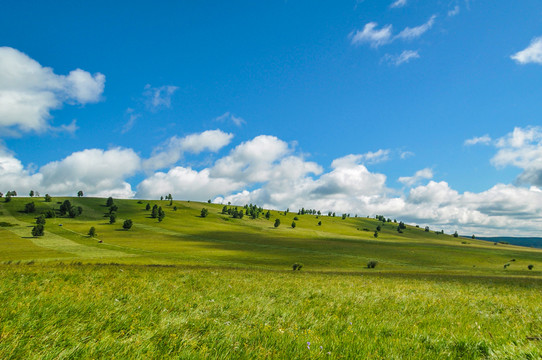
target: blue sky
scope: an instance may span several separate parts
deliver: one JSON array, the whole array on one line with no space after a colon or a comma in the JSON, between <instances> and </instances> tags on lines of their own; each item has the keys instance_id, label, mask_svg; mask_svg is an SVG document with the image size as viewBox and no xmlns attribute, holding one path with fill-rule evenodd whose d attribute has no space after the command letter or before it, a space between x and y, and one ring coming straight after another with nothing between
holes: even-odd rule
<instances>
[{"instance_id":1,"label":"blue sky","mask_svg":"<svg viewBox=\"0 0 542 360\"><path fill-rule=\"evenodd\" d=\"M30 189L53 195L71 195L82 189L87 195L153 198L172 193L175 198L244 204L250 202L278 209L303 207L365 216L379 214L445 230L488 235L539 235L542 230L542 139L540 94L542 66L542 4L538 1L507 2L455 1L375 0L316 3L308 1L240 2L131 1L78 3L65 1L4 4L0 17L0 191L27 194Z\"/></svg>"}]
</instances>

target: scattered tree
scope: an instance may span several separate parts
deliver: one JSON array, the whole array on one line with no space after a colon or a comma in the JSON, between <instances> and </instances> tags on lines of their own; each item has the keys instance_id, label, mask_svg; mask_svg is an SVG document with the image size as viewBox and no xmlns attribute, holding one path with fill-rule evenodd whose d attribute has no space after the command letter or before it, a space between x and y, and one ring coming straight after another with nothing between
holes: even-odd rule
<instances>
[{"instance_id":1,"label":"scattered tree","mask_svg":"<svg viewBox=\"0 0 542 360\"><path fill-rule=\"evenodd\" d=\"M112 224L116 223L116 216L115 214L111 214L109 218L109 223Z\"/></svg>"},{"instance_id":2,"label":"scattered tree","mask_svg":"<svg viewBox=\"0 0 542 360\"><path fill-rule=\"evenodd\" d=\"M473 234L471 238L474 239L475 239L475 235Z\"/></svg>"},{"instance_id":3,"label":"scattered tree","mask_svg":"<svg viewBox=\"0 0 542 360\"><path fill-rule=\"evenodd\" d=\"M106 202L106 207L111 207L114 203L114 201L112 197L109 197Z\"/></svg>"},{"instance_id":4,"label":"scattered tree","mask_svg":"<svg viewBox=\"0 0 542 360\"><path fill-rule=\"evenodd\" d=\"M38 225L34 226L31 232L33 237L42 236L44 235L44 226L41 224L36 224Z\"/></svg>"},{"instance_id":5,"label":"scattered tree","mask_svg":"<svg viewBox=\"0 0 542 360\"><path fill-rule=\"evenodd\" d=\"M375 238L378 238L378 231L375 231L373 235Z\"/></svg>"},{"instance_id":6,"label":"scattered tree","mask_svg":"<svg viewBox=\"0 0 542 360\"><path fill-rule=\"evenodd\" d=\"M376 229L376 231L379 231L377 232L381 231L381 227L379 224Z\"/></svg>"},{"instance_id":7,"label":"scattered tree","mask_svg":"<svg viewBox=\"0 0 542 360\"><path fill-rule=\"evenodd\" d=\"M52 200L51 196L49 194L45 194L45 202L51 202Z\"/></svg>"},{"instance_id":8,"label":"scattered tree","mask_svg":"<svg viewBox=\"0 0 542 360\"><path fill-rule=\"evenodd\" d=\"M146 211L149 211L151 208L149 203L148 202L145 208Z\"/></svg>"},{"instance_id":9,"label":"scattered tree","mask_svg":"<svg viewBox=\"0 0 542 360\"><path fill-rule=\"evenodd\" d=\"M302 264L296 263L292 265L293 271L299 270L297 271L302 270L300 269L304 266Z\"/></svg>"},{"instance_id":10,"label":"scattered tree","mask_svg":"<svg viewBox=\"0 0 542 360\"><path fill-rule=\"evenodd\" d=\"M200 214L202 218L208 217L207 216L208 214L208 210L206 208L202 208L201 213L202 214Z\"/></svg>"},{"instance_id":11,"label":"scattered tree","mask_svg":"<svg viewBox=\"0 0 542 360\"><path fill-rule=\"evenodd\" d=\"M155 203L152 208L151 217L153 218L157 218L158 216L158 207Z\"/></svg>"},{"instance_id":12,"label":"scattered tree","mask_svg":"<svg viewBox=\"0 0 542 360\"><path fill-rule=\"evenodd\" d=\"M29 195L31 197L35 196L34 195L34 190L30 190Z\"/></svg>"},{"instance_id":13,"label":"scattered tree","mask_svg":"<svg viewBox=\"0 0 542 360\"><path fill-rule=\"evenodd\" d=\"M268 210L265 215L265 217L268 221L270 218L271 214L269 210Z\"/></svg>"},{"instance_id":14,"label":"scattered tree","mask_svg":"<svg viewBox=\"0 0 542 360\"><path fill-rule=\"evenodd\" d=\"M111 214L118 211L118 206L114 204L110 207L109 212L109 214Z\"/></svg>"},{"instance_id":15,"label":"scattered tree","mask_svg":"<svg viewBox=\"0 0 542 360\"><path fill-rule=\"evenodd\" d=\"M8 194L5 196L5 200L3 200L7 203L11 201L12 196Z\"/></svg>"},{"instance_id":16,"label":"scattered tree","mask_svg":"<svg viewBox=\"0 0 542 360\"><path fill-rule=\"evenodd\" d=\"M320 220L318 223L318 226L321 226L322 224L322 222Z\"/></svg>"},{"instance_id":17,"label":"scattered tree","mask_svg":"<svg viewBox=\"0 0 542 360\"><path fill-rule=\"evenodd\" d=\"M424 230L425 232L429 232L430 230L429 226L426 226Z\"/></svg>"},{"instance_id":18,"label":"scattered tree","mask_svg":"<svg viewBox=\"0 0 542 360\"><path fill-rule=\"evenodd\" d=\"M131 219L128 219L124 221L123 225L123 229L127 230L131 229L131 228L133 225L133 223Z\"/></svg>"},{"instance_id":19,"label":"scattered tree","mask_svg":"<svg viewBox=\"0 0 542 360\"><path fill-rule=\"evenodd\" d=\"M291 227L294 228L296 227L296 225L295 221L292 221Z\"/></svg>"},{"instance_id":20,"label":"scattered tree","mask_svg":"<svg viewBox=\"0 0 542 360\"><path fill-rule=\"evenodd\" d=\"M280 223L280 219L277 218L274 223L274 227L276 228L279 227Z\"/></svg>"},{"instance_id":21,"label":"scattered tree","mask_svg":"<svg viewBox=\"0 0 542 360\"><path fill-rule=\"evenodd\" d=\"M453 237L457 238L459 236L457 231L455 231L453 235Z\"/></svg>"},{"instance_id":22,"label":"scattered tree","mask_svg":"<svg viewBox=\"0 0 542 360\"><path fill-rule=\"evenodd\" d=\"M208 199L207 203L211 204L211 199Z\"/></svg>"},{"instance_id":23,"label":"scattered tree","mask_svg":"<svg viewBox=\"0 0 542 360\"><path fill-rule=\"evenodd\" d=\"M26 204L25 203L25 207L24 212L27 213L34 213L35 211L35 206L34 202L31 202Z\"/></svg>"},{"instance_id":24,"label":"scattered tree","mask_svg":"<svg viewBox=\"0 0 542 360\"><path fill-rule=\"evenodd\" d=\"M0 193L0 197L1 199L4 195L1 191Z\"/></svg>"},{"instance_id":25,"label":"scattered tree","mask_svg":"<svg viewBox=\"0 0 542 360\"><path fill-rule=\"evenodd\" d=\"M39 215L36 219L36 224L38 224L45 225L46 222L45 217L42 213L42 215Z\"/></svg>"},{"instance_id":26,"label":"scattered tree","mask_svg":"<svg viewBox=\"0 0 542 360\"><path fill-rule=\"evenodd\" d=\"M164 197L162 196L161 195L160 200L163 201Z\"/></svg>"},{"instance_id":27,"label":"scattered tree","mask_svg":"<svg viewBox=\"0 0 542 360\"><path fill-rule=\"evenodd\" d=\"M88 234L90 237L94 237L97 236L95 227L91 227L89 230Z\"/></svg>"},{"instance_id":28,"label":"scattered tree","mask_svg":"<svg viewBox=\"0 0 542 360\"><path fill-rule=\"evenodd\" d=\"M367 263L367 268L371 269L375 268L378 264L378 262L374 260L372 260Z\"/></svg>"},{"instance_id":29,"label":"scattered tree","mask_svg":"<svg viewBox=\"0 0 542 360\"><path fill-rule=\"evenodd\" d=\"M174 206L173 209L175 211L177 211L177 206Z\"/></svg>"},{"instance_id":30,"label":"scattered tree","mask_svg":"<svg viewBox=\"0 0 542 360\"><path fill-rule=\"evenodd\" d=\"M60 215L63 216L68 213L72 206L69 200L65 200L61 205L59 209L60 211Z\"/></svg>"},{"instance_id":31,"label":"scattered tree","mask_svg":"<svg viewBox=\"0 0 542 360\"><path fill-rule=\"evenodd\" d=\"M530 264L528 266L529 271L530 269L531 271L534 267L534 265Z\"/></svg>"},{"instance_id":32,"label":"scattered tree","mask_svg":"<svg viewBox=\"0 0 542 360\"><path fill-rule=\"evenodd\" d=\"M56 216L56 212L54 210L50 209L45 212L45 217L48 218L55 218Z\"/></svg>"},{"instance_id":33,"label":"scattered tree","mask_svg":"<svg viewBox=\"0 0 542 360\"><path fill-rule=\"evenodd\" d=\"M82 190L79 190L77 194L78 197L83 197L83 195L84 195Z\"/></svg>"}]
</instances>

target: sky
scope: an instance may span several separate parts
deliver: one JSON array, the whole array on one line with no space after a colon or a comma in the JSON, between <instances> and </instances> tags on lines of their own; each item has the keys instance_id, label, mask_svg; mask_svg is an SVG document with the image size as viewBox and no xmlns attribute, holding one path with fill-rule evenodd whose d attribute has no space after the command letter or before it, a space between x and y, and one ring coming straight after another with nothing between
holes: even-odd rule
<instances>
[{"instance_id":1,"label":"sky","mask_svg":"<svg viewBox=\"0 0 542 360\"><path fill-rule=\"evenodd\" d=\"M542 223L542 2L529 0L519 2L466 0L429 1L413 0L319 2L290 0L286 1L114 1L75 2L71 1L4 1L0 15L0 192L15 190L22 196L32 190L53 196L74 195L81 189L86 196L155 199L172 193L174 199L257 205L272 209L296 211L301 208L361 216L379 215L447 232L483 236L542 236Z\"/></svg>"}]
</instances>

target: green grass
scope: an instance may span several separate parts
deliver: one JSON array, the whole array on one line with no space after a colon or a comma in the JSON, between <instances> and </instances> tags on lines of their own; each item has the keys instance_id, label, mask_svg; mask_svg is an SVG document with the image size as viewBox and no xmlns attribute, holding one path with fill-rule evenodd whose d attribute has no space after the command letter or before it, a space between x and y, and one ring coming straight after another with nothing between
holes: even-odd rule
<instances>
[{"instance_id":1,"label":"green grass","mask_svg":"<svg viewBox=\"0 0 542 360\"><path fill-rule=\"evenodd\" d=\"M221 214L222 205L174 201L177 211L165 201L148 201L163 207L167 217L160 223L144 210L147 201L114 200L119 207L117 223L110 225L104 198L69 198L73 205L84 208L81 217L47 219L44 237L32 238L30 232L37 214L57 207L67 198L55 198L50 204L35 198L36 214L21 213L30 198L15 198L9 203L0 202L0 342L0 359L136 358L347 359L353 358L414 359L532 359L541 358L542 316L539 299L542 288L542 251L443 235L410 226L399 235L396 223L382 223L373 219L284 214L271 210L271 219L235 219ZM122 230L123 219L133 219L134 227L128 231ZM96 227L97 238L86 236L91 226ZM375 270L365 267L370 260L379 261ZM302 271L291 271L293 263L303 263ZM199 217L202 207L210 209L207 218ZM377 225L383 226L378 238L372 237ZM289 227L295 215L299 218L295 229ZM272 227L277 216L282 222L279 228Z\"/></svg>"}]
</instances>

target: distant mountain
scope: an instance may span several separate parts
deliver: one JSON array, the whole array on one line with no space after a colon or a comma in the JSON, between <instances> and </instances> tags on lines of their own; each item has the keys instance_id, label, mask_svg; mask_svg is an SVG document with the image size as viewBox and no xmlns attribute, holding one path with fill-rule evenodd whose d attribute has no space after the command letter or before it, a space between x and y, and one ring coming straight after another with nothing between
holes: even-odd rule
<instances>
[{"instance_id":1,"label":"distant mountain","mask_svg":"<svg viewBox=\"0 0 542 360\"><path fill-rule=\"evenodd\" d=\"M494 242L503 242L515 245L523 246L527 247L542 248L542 237L478 237L476 239L489 241Z\"/></svg>"}]
</instances>

